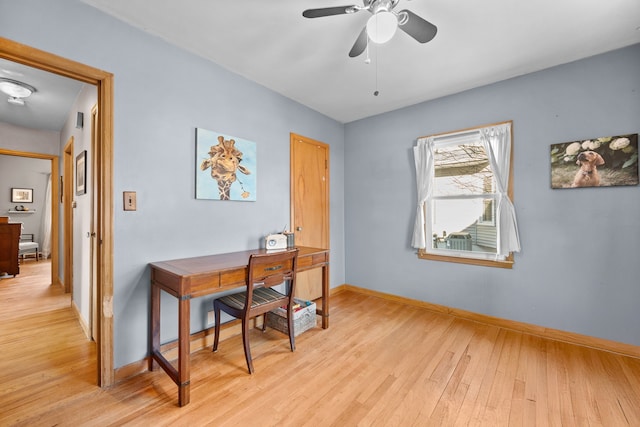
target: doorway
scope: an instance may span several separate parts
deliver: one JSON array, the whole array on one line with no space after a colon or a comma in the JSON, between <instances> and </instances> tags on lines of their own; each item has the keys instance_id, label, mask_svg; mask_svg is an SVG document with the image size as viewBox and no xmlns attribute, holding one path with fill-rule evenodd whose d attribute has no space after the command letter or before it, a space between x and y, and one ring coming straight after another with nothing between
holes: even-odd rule
<instances>
[{"instance_id":1,"label":"doorway","mask_svg":"<svg viewBox=\"0 0 640 427\"><path fill-rule=\"evenodd\" d=\"M290 138L291 184L291 226L295 234L295 245L329 249L329 225L329 145L309 138L291 133ZM317 269L298 274L296 278L296 297L307 300L314 300L322 297L322 272Z\"/></svg>"},{"instance_id":2,"label":"doorway","mask_svg":"<svg viewBox=\"0 0 640 427\"><path fill-rule=\"evenodd\" d=\"M103 388L114 384L113 351L113 214L111 208L113 201L113 75L104 71L45 52L4 38L0 38L0 58L60 75L96 86L98 95L97 134L96 152L93 153L97 164L96 179L91 183L100 208L95 214L98 226L96 231L98 268L96 275L98 333L96 338L97 352L97 384ZM58 176L57 161L55 176ZM55 266L52 261L52 274Z\"/></svg>"},{"instance_id":3,"label":"doorway","mask_svg":"<svg viewBox=\"0 0 640 427\"><path fill-rule=\"evenodd\" d=\"M11 150L0 148L0 155L12 156L26 158L48 160L50 161L51 185L51 262L50 275L51 283L57 283L59 275L58 260L59 258L57 248L59 236L58 229L56 225L59 217L57 208L55 210L58 193L58 179L59 169L58 156L36 153Z\"/></svg>"}]
</instances>

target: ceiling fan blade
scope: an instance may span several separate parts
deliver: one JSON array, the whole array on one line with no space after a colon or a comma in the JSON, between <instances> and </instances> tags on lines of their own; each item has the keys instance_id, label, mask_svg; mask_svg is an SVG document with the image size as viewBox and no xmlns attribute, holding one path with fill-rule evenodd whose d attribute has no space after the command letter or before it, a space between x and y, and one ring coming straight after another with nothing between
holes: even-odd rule
<instances>
[{"instance_id":1,"label":"ceiling fan blade","mask_svg":"<svg viewBox=\"0 0 640 427\"><path fill-rule=\"evenodd\" d=\"M303 11L302 15L307 18L316 18L320 17L336 15L350 13L346 11L357 6L351 5L346 6L330 7L326 8L310 9Z\"/></svg>"},{"instance_id":2,"label":"ceiling fan blade","mask_svg":"<svg viewBox=\"0 0 640 427\"><path fill-rule=\"evenodd\" d=\"M406 22L398 27L418 42L423 43L428 42L434 38L437 32L437 27L419 16L408 10L404 10L397 13L400 14L406 13L408 18Z\"/></svg>"},{"instance_id":3,"label":"ceiling fan blade","mask_svg":"<svg viewBox=\"0 0 640 427\"><path fill-rule=\"evenodd\" d=\"M349 53L349 57L356 57L363 53L366 48L367 44L367 38L366 25L359 35Z\"/></svg>"}]
</instances>

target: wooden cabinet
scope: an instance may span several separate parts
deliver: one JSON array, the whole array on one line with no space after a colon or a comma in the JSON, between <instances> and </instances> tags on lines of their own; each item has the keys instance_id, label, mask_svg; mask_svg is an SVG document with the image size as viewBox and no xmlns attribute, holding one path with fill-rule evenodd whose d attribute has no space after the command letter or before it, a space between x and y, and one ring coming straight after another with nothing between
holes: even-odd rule
<instances>
[{"instance_id":1,"label":"wooden cabinet","mask_svg":"<svg viewBox=\"0 0 640 427\"><path fill-rule=\"evenodd\" d=\"M10 275L17 275L19 271L18 255L19 251L19 241L21 230L21 224L15 223L0 223L0 273L6 273Z\"/></svg>"}]
</instances>

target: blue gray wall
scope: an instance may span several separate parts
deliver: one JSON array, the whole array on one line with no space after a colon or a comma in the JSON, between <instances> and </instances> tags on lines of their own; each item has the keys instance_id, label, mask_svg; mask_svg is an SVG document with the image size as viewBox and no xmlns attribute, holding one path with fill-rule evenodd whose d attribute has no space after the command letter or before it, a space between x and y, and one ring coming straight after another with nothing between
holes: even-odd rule
<instances>
[{"instance_id":1,"label":"blue gray wall","mask_svg":"<svg viewBox=\"0 0 640 427\"><path fill-rule=\"evenodd\" d=\"M550 144L640 131L640 44L627 48L352 123L346 125L345 164L364 166L346 168L345 175L346 282L353 285L484 314L636 345L640 345L640 283L640 186L586 189L554 190L550 188ZM419 260L410 245L416 202L412 147L419 136L455 130L513 119L514 157L514 196L523 252L515 254L515 264L512 270Z\"/></svg>"},{"instance_id":2,"label":"blue gray wall","mask_svg":"<svg viewBox=\"0 0 640 427\"><path fill-rule=\"evenodd\" d=\"M261 237L289 223L289 137L292 132L330 144L331 250L331 284L344 284L344 204L343 187L344 131L343 125L246 79L122 23L76 0L30 0L17 2L0 0L0 36L114 73L114 207L115 211L114 238L114 358L116 368L143 359L147 354L149 306L149 262L247 249L257 247ZM256 142L258 153L258 200L254 202L225 202L194 199L195 131L197 127L218 131ZM174 298L163 298L162 339L176 338L177 305ZM212 306L210 297L192 301L192 331L207 327L207 311ZM123 212L122 191L137 191L138 211Z\"/></svg>"},{"instance_id":3,"label":"blue gray wall","mask_svg":"<svg viewBox=\"0 0 640 427\"><path fill-rule=\"evenodd\" d=\"M9 217L9 222L19 222L23 223L22 233L34 234L34 240L39 243L41 249L43 240L42 225L46 196L46 190L49 177L51 173L51 160L18 157L0 154L0 216ZM29 188L33 190L33 203L12 203L10 197L12 188ZM29 213L8 213L9 210L14 211L19 204L29 209ZM0 141L2 141L4 125L0 123Z\"/></svg>"}]
</instances>

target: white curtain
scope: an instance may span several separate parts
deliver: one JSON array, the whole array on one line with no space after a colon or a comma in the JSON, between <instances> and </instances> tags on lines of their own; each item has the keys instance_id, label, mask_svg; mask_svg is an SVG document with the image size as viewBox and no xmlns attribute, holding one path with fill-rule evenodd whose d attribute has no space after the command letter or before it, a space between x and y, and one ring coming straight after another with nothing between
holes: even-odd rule
<instances>
[{"instance_id":1,"label":"white curtain","mask_svg":"<svg viewBox=\"0 0 640 427\"><path fill-rule=\"evenodd\" d=\"M51 207L51 174L48 174L45 196L44 209L42 217L42 239L41 252L44 259L48 259L50 255L51 251L51 229L52 223L51 214L52 216Z\"/></svg>"},{"instance_id":2,"label":"white curtain","mask_svg":"<svg viewBox=\"0 0 640 427\"><path fill-rule=\"evenodd\" d=\"M480 138L483 144L491 166L497 186L496 211L496 224L499 224L499 239L497 243L497 251L498 255L506 256L511 252L519 252L521 248L518 231L514 206L507 193L510 167L511 149L511 126L507 124L480 129Z\"/></svg>"},{"instance_id":3,"label":"white curtain","mask_svg":"<svg viewBox=\"0 0 640 427\"><path fill-rule=\"evenodd\" d=\"M434 138L431 137L418 140L414 150L414 158L416 171L417 189L417 205L412 244L413 248L426 249L427 242L426 229L426 213L425 206L427 199L430 194L432 186L431 179L432 181L434 166L434 159L433 150Z\"/></svg>"}]
</instances>

